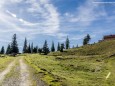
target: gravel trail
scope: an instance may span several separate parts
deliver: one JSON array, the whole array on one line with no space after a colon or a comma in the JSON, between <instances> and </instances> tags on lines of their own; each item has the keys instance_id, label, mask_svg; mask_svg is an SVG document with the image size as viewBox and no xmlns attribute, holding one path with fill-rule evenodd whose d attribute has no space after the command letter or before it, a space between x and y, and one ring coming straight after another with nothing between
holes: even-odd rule
<instances>
[{"instance_id":1,"label":"gravel trail","mask_svg":"<svg viewBox=\"0 0 115 86\"><path fill-rule=\"evenodd\" d=\"M30 76L29 73L28 67L24 62L22 57L19 62L20 62L20 69L21 79L20 86L32 86L31 83L30 77L28 76Z\"/></svg>"}]
</instances>

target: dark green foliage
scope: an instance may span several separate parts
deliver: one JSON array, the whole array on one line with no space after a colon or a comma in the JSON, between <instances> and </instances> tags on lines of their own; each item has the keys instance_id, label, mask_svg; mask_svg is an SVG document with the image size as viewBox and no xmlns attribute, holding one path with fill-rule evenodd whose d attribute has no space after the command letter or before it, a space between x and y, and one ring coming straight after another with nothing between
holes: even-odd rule
<instances>
[{"instance_id":1,"label":"dark green foliage","mask_svg":"<svg viewBox=\"0 0 115 86\"><path fill-rule=\"evenodd\" d=\"M6 54L11 54L11 47L9 43L6 51Z\"/></svg>"},{"instance_id":2,"label":"dark green foliage","mask_svg":"<svg viewBox=\"0 0 115 86\"><path fill-rule=\"evenodd\" d=\"M5 53L4 46L2 46L0 53L3 54Z\"/></svg>"},{"instance_id":3,"label":"dark green foliage","mask_svg":"<svg viewBox=\"0 0 115 86\"><path fill-rule=\"evenodd\" d=\"M51 51L54 52L55 52L55 49L54 42L52 42Z\"/></svg>"},{"instance_id":4,"label":"dark green foliage","mask_svg":"<svg viewBox=\"0 0 115 86\"><path fill-rule=\"evenodd\" d=\"M44 55L46 55L50 52L48 46L46 39L43 46L43 51Z\"/></svg>"},{"instance_id":5,"label":"dark green foliage","mask_svg":"<svg viewBox=\"0 0 115 86\"><path fill-rule=\"evenodd\" d=\"M87 45L91 39L89 34L87 34L87 37L86 35L83 41L83 45Z\"/></svg>"},{"instance_id":6,"label":"dark green foliage","mask_svg":"<svg viewBox=\"0 0 115 86\"><path fill-rule=\"evenodd\" d=\"M76 48L78 48L80 46L77 44Z\"/></svg>"},{"instance_id":7,"label":"dark green foliage","mask_svg":"<svg viewBox=\"0 0 115 86\"><path fill-rule=\"evenodd\" d=\"M70 47L70 42L68 36L65 43L66 50L67 49L71 48Z\"/></svg>"},{"instance_id":8,"label":"dark green foliage","mask_svg":"<svg viewBox=\"0 0 115 86\"><path fill-rule=\"evenodd\" d=\"M74 44L72 48L76 48L74 46Z\"/></svg>"},{"instance_id":9,"label":"dark green foliage","mask_svg":"<svg viewBox=\"0 0 115 86\"><path fill-rule=\"evenodd\" d=\"M60 52L63 52L64 46L64 44L62 43L60 48Z\"/></svg>"},{"instance_id":10,"label":"dark green foliage","mask_svg":"<svg viewBox=\"0 0 115 86\"><path fill-rule=\"evenodd\" d=\"M25 39L23 49L23 53L28 53L27 41L26 37Z\"/></svg>"},{"instance_id":11,"label":"dark green foliage","mask_svg":"<svg viewBox=\"0 0 115 86\"><path fill-rule=\"evenodd\" d=\"M60 51L60 43L58 41L57 51Z\"/></svg>"},{"instance_id":12,"label":"dark green foliage","mask_svg":"<svg viewBox=\"0 0 115 86\"><path fill-rule=\"evenodd\" d=\"M31 48L29 43L27 50L28 53L31 53Z\"/></svg>"},{"instance_id":13,"label":"dark green foliage","mask_svg":"<svg viewBox=\"0 0 115 86\"><path fill-rule=\"evenodd\" d=\"M39 54L43 53L42 52L42 48L39 48L38 51Z\"/></svg>"},{"instance_id":14,"label":"dark green foliage","mask_svg":"<svg viewBox=\"0 0 115 86\"><path fill-rule=\"evenodd\" d=\"M33 48L33 53L37 53L38 51L38 47L37 46Z\"/></svg>"},{"instance_id":15,"label":"dark green foliage","mask_svg":"<svg viewBox=\"0 0 115 86\"><path fill-rule=\"evenodd\" d=\"M33 53L33 42L31 45L31 53Z\"/></svg>"},{"instance_id":16,"label":"dark green foliage","mask_svg":"<svg viewBox=\"0 0 115 86\"><path fill-rule=\"evenodd\" d=\"M87 43L87 38L84 38L83 43L83 45L86 45Z\"/></svg>"},{"instance_id":17,"label":"dark green foliage","mask_svg":"<svg viewBox=\"0 0 115 86\"><path fill-rule=\"evenodd\" d=\"M17 53L15 54L19 53L19 51L18 47L16 34L14 34L12 39L11 46L11 53Z\"/></svg>"}]
</instances>

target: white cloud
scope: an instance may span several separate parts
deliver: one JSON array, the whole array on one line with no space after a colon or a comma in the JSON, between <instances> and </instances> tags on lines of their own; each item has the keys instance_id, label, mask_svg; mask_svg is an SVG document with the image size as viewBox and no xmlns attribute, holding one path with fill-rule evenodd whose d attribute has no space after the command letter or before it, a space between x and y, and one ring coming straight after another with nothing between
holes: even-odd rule
<instances>
[{"instance_id":1,"label":"white cloud","mask_svg":"<svg viewBox=\"0 0 115 86\"><path fill-rule=\"evenodd\" d=\"M93 0L88 0L83 4L81 4L81 6L77 8L76 12L73 14L69 13L65 13L65 15L69 18L67 19L71 22L76 22L83 26L90 26L88 25L92 24L92 22L101 18L102 17L106 17L107 15L106 11L104 10L103 6L98 5L100 4L95 4L94 5ZM97 0L100 1L102 0Z\"/></svg>"},{"instance_id":2,"label":"white cloud","mask_svg":"<svg viewBox=\"0 0 115 86\"><path fill-rule=\"evenodd\" d=\"M59 13L58 13L56 8L50 1L50 0L18 0L1 0L0 3L0 44L1 46L4 42L4 45L7 45L11 40L12 35L15 33L17 33L18 39L19 41L20 39L19 46L22 44L23 40L24 37L28 37L28 40L35 39L36 39L39 34L46 35L54 36L59 33L60 29L59 30L60 24ZM22 3L26 5L21 6ZM33 20L35 19L36 21ZM20 7L19 5L20 3ZM20 11L21 9L21 13Z\"/></svg>"},{"instance_id":3,"label":"white cloud","mask_svg":"<svg viewBox=\"0 0 115 86\"><path fill-rule=\"evenodd\" d=\"M59 16L59 15L55 7L51 4L49 0L38 0L40 1L34 0L29 0L25 3L29 3L32 5L30 6L32 7L28 8L28 12L33 13L31 14L35 13L40 20L41 18L41 21L38 21L39 25L38 23L39 28L42 28L45 34L46 33L50 34L53 33L51 34L55 33L54 34L58 32L59 30L60 23ZM44 27L43 25L44 23Z\"/></svg>"},{"instance_id":4,"label":"white cloud","mask_svg":"<svg viewBox=\"0 0 115 86\"><path fill-rule=\"evenodd\" d=\"M10 11L6 10L7 13L11 15L11 16L16 18L17 17L16 14L11 13Z\"/></svg>"}]
</instances>

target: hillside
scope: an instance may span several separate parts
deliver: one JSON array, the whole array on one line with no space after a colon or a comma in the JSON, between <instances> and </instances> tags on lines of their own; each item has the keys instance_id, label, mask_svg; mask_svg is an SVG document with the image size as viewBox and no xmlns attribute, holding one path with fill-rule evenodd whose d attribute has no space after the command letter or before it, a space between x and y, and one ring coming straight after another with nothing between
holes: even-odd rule
<instances>
[{"instance_id":1,"label":"hillside","mask_svg":"<svg viewBox=\"0 0 115 86\"><path fill-rule=\"evenodd\" d=\"M80 47L76 49L70 49L62 53L58 52L50 53L50 55L57 55L55 56L44 55L34 54L23 54L19 55L15 58L11 56L10 57L5 55L5 57L4 58L0 58L0 82L0 86L45 86L115 86L114 80L115 78L115 55L114 57L115 51L115 40L110 40L112 41L106 41L98 43L92 45L88 45Z\"/></svg>"},{"instance_id":2,"label":"hillside","mask_svg":"<svg viewBox=\"0 0 115 86\"><path fill-rule=\"evenodd\" d=\"M81 56L92 55L106 55L110 56L114 54L115 54L115 40L108 40L110 41L105 41L98 43L87 45L83 46L78 48L65 50L65 51L61 53L62 52L55 52L48 54L51 55L55 56L64 55L77 55Z\"/></svg>"},{"instance_id":3,"label":"hillside","mask_svg":"<svg viewBox=\"0 0 115 86\"><path fill-rule=\"evenodd\" d=\"M115 67L114 69L115 63L114 65L115 59L115 55L114 57L115 51L115 40L110 40L112 41L105 41L98 43L90 45L83 46L75 49L72 49L66 50L62 53L58 52L50 53L49 56L37 55L38 54L28 55L25 58L25 59L32 68L36 70L35 74L41 77L38 78L41 78L44 82L48 84L48 86L115 86L114 80L115 76L114 74L115 72ZM111 58L106 58L106 57L110 57ZM51 55L53 56L50 56Z\"/></svg>"}]
</instances>

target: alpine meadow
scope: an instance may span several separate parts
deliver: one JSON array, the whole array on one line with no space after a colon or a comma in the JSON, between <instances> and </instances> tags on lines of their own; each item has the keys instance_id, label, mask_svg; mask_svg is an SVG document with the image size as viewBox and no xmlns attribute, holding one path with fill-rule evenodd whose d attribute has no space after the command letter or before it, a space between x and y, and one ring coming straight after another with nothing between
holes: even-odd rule
<instances>
[{"instance_id":1,"label":"alpine meadow","mask_svg":"<svg viewBox=\"0 0 115 86\"><path fill-rule=\"evenodd\" d=\"M115 0L1 0L0 3L0 86L115 86L115 23L114 25L115 19Z\"/></svg>"}]
</instances>

